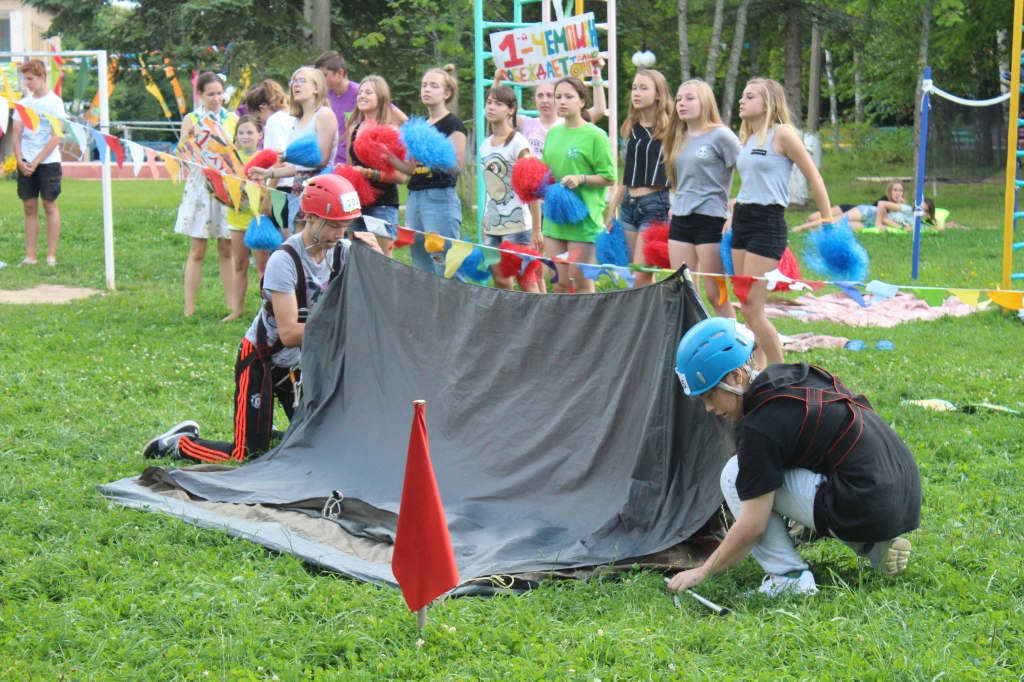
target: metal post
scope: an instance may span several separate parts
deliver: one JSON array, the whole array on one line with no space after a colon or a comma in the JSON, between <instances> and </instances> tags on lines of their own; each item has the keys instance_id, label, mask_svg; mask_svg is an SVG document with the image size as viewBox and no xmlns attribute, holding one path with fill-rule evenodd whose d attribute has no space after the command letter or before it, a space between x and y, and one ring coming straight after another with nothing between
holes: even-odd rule
<instances>
[{"instance_id":1,"label":"metal post","mask_svg":"<svg viewBox=\"0 0 1024 682\"><path fill-rule=\"evenodd\" d=\"M483 230L482 226L486 195L486 190L482 175L483 169L481 161L477 156L486 126L484 107L484 90L486 77L484 71L485 58L484 47L483 0L474 0L474 42L475 46L474 55L476 77L475 82L474 112L475 116L474 144L477 152L474 156L477 160L476 168L477 182L476 194L477 206L478 242L483 243Z\"/></svg>"},{"instance_id":2,"label":"metal post","mask_svg":"<svg viewBox=\"0 0 1024 682\"><path fill-rule=\"evenodd\" d=\"M102 159L102 198L105 266L106 287L110 290L115 290L114 241L112 211L112 204L110 158L109 149ZM98 88L100 111L100 132L105 135L109 134L108 71L108 58L106 50L98 51L98 76L99 84Z\"/></svg>"},{"instance_id":3,"label":"metal post","mask_svg":"<svg viewBox=\"0 0 1024 682\"><path fill-rule=\"evenodd\" d=\"M927 151L927 145L929 118L929 93L926 89L923 93L921 103L922 110L919 161L917 172L917 176L915 200L915 207L921 207L924 199L925 174ZM921 212L919 208L915 208L914 234L913 245L912 268L911 278L916 281L918 277L921 239ZM926 65L923 77L925 81L931 81L931 67Z\"/></svg>"},{"instance_id":4,"label":"metal post","mask_svg":"<svg viewBox=\"0 0 1024 682\"><path fill-rule=\"evenodd\" d=\"M617 86L617 37L616 0L607 0L607 52L608 56L607 63L608 68L606 84L607 90L607 107L606 111L609 121L609 136L613 157L613 161L617 178L619 156L618 143Z\"/></svg>"},{"instance_id":5,"label":"metal post","mask_svg":"<svg viewBox=\"0 0 1024 682\"><path fill-rule=\"evenodd\" d=\"M1010 289L1012 284L1013 254L1013 239L1016 220L1017 188L1016 172L1017 164L1018 128L1021 122L1020 114L1021 70L1024 66L1022 52L1022 37L1024 14L1024 0L1016 0L1014 12L1012 47L1010 54L1011 91L1009 108L1007 153L1003 251L1001 285L1002 289Z\"/></svg>"}]
</instances>

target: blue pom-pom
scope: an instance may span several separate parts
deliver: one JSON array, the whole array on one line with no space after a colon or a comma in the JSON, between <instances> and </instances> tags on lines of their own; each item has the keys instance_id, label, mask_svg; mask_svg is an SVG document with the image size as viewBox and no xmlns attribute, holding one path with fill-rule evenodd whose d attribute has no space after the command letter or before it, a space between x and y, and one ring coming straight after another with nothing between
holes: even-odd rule
<instances>
[{"instance_id":1,"label":"blue pom-pom","mask_svg":"<svg viewBox=\"0 0 1024 682\"><path fill-rule=\"evenodd\" d=\"M282 239L279 231L274 225L268 216L260 216L262 217L252 219L245 233L244 241L246 246L251 249L255 249L272 251L278 248L282 243Z\"/></svg>"},{"instance_id":2,"label":"blue pom-pom","mask_svg":"<svg viewBox=\"0 0 1024 682\"><path fill-rule=\"evenodd\" d=\"M407 150L409 155L421 164L435 171L442 172L454 171L457 167L457 160L454 147L448 138L425 119L418 117L413 117L403 124L399 130L401 139Z\"/></svg>"},{"instance_id":3,"label":"blue pom-pom","mask_svg":"<svg viewBox=\"0 0 1024 682\"><path fill-rule=\"evenodd\" d=\"M465 277L477 283L482 284L488 281L491 276L490 268L486 267L484 261L484 252L478 247L474 247L470 254L465 259L459 267L458 272ZM485 266L482 270L480 266Z\"/></svg>"},{"instance_id":4,"label":"blue pom-pom","mask_svg":"<svg viewBox=\"0 0 1024 682\"><path fill-rule=\"evenodd\" d=\"M732 259L731 247L732 239L732 231L731 229L724 234L720 243L720 256L725 274L730 275L734 275L734 267Z\"/></svg>"},{"instance_id":5,"label":"blue pom-pom","mask_svg":"<svg viewBox=\"0 0 1024 682\"><path fill-rule=\"evenodd\" d=\"M335 168L335 164L328 164L317 173L317 175L324 175L333 173Z\"/></svg>"},{"instance_id":6,"label":"blue pom-pom","mask_svg":"<svg viewBox=\"0 0 1024 682\"><path fill-rule=\"evenodd\" d=\"M596 241L596 260L598 264L607 264L619 266L628 266L630 259L627 242L620 223L617 219L613 219L612 231L602 230Z\"/></svg>"},{"instance_id":7,"label":"blue pom-pom","mask_svg":"<svg viewBox=\"0 0 1024 682\"><path fill-rule=\"evenodd\" d=\"M867 280L869 258L865 249L858 243L850 226L848 218L844 216L837 222L811 231L805 243L803 254L806 265L833 281L852 282Z\"/></svg>"},{"instance_id":8,"label":"blue pom-pom","mask_svg":"<svg viewBox=\"0 0 1024 682\"><path fill-rule=\"evenodd\" d=\"M306 167L315 168L321 166L322 158L319 142L315 131L305 134L301 136L290 143L285 150L285 159L287 162Z\"/></svg>"},{"instance_id":9,"label":"blue pom-pom","mask_svg":"<svg viewBox=\"0 0 1024 682\"><path fill-rule=\"evenodd\" d=\"M556 223L575 225L583 222L590 215L587 207L579 196L559 183L548 186L545 195L543 207L544 214L552 221Z\"/></svg>"}]
</instances>

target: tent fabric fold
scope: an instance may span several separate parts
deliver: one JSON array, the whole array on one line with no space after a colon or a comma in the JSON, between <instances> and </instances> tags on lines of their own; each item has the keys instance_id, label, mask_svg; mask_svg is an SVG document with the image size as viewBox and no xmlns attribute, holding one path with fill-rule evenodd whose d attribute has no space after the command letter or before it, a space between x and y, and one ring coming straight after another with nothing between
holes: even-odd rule
<instances>
[{"instance_id":1,"label":"tent fabric fold","mask_svg":"<svg viewBox=\"0 0 1024 682\"><path fill-rule=\"evenodd\" d=\"M432 459L461 579L601 566L664 552L693 536L717 510L722 501L718 475L734 449L731 425L705 411L700 400L685 397L674 372L675 348L686 330L708 315L683 271L653 286L587 295L538 295L481 287L424 273L355 244L343 275L332 283L307 321L303 351L303 385L300 405L279 447L255 461L231 470L173 469L103 485L101 491L126 506L171 513L199 526L215 527L362 580L395 584L389 565L372 563L305 536L282 521L242 519L210 510L208 503L254 505L339 526L354 537L386 544L399 512L412 400L426 399ZM337 490L348 503L338 519L322 519L317 509ZM188 496L167 497L166 489L178 489Z\"/></svg>"}]
</instances>

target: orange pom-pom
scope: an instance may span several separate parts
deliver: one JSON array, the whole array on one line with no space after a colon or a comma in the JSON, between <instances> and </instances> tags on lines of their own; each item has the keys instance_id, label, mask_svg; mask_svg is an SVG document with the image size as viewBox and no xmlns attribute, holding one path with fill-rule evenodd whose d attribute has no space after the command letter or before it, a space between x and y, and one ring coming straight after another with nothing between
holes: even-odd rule
<instances>
[{"instance_id":1,"label":"orange pom-pom","mask_svg":"<svg viewBox=\"0 0 1024 682\"><path fill-rule=\"evenodd\" d=\"M519 283L520 289L540 281L542 276L543 263L539 260L532 260L520 275L523 259L506 251L512 251L540 258L542 254L529 246L518 244L505 240L498 246L502 253L498 266L501 276L506 278L515 277Z\"/></svg>"},{"instance_id":2,"label":"orange pom-pom","mask_svg":"<svg viewBox=\"0 0 1024 682\"><path fill-rule=\"evenodd\" d=\"M644 243L643 248L644 261L649 267L670 268L670 262L668 250L669 222L659 221L651 224L652 225L640 233Z\"/></svg>"},{"instance_id":3,"label":"orange pom-pom","mask_svg":"<svg viewBox=\"0 0 1024 682\"><path fill-rule=\"evenodd\" d=\"M533 157L525 157L517 161L513 166L511 182L514 193L525 205L543 198L546 185L551 183L551 176L549 168L540 160Z\"/></svg>"},{"instance_id":4,"label":"orange pom-pom","mask_svg":"<svg viewBox=\"0 0 1024 682\"><path fill-rule=\"evenodd\" d=\"M248 179L248 171L252 168L269 168L275 165L278 161L278 152L270 149L265 149L260 151L244 166L244 176Z\"/></svg>"},{"instance_id":5,"label":"orange pom-pom","mask_svg":"<svg viewBox=\"0 0 1024 682\"><path fill-rule=\"evenodd\" d=\"M361 173L351 166L343 165L339 165L334 168L334 173L344 178L350 182L358 195L361 207L364 208L373 204L380 197L383 192L378 188L373 186Z\"/></svg>"}]
</instances>

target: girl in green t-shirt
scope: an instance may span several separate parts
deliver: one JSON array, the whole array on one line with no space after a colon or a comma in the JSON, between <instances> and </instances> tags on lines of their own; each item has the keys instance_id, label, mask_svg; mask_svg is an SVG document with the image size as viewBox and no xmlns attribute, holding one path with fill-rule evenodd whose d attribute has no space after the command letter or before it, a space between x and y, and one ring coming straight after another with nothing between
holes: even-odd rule
<instances>
[{"instance_id":1,"label":"girl in green t-shirt","mask_svg":"<svg viewBox=\"0 0 1024 682\"><path fill-rule=\"evenodd\" d=\"M546 256L553 257L577 247L582 251L576 261L584 263L595 263L595 242L604 225L604 214L606 206L606 188L614 184L615 170L610 142L605 132L588 122L586 88L580 78L566 77L556 82L555 99L558 114L564 119L564 124L553 127L548 133L544 147L543 160L557 180L565 187L575 191L589 209L589 216L579 224L554 223L546 214L543 221L544 251ZM553 285L554 293L569 293L570 276L578 293L593 293L594 282L585 278L577 266L557 264L559 281Z\"/></svg>"}]
</instances>

